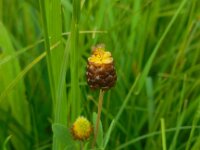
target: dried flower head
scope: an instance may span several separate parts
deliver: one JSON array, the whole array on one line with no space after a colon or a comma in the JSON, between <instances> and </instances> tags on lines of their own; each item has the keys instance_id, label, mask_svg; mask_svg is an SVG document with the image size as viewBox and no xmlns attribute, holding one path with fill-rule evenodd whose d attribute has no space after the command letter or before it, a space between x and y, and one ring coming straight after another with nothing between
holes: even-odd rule
<instances>
[{"instance_id":1,"label":"dried flower head","mask_svg":"<svg viewBox=\"0 0 200 150\"><path fill-rule=\"evenodd\" d=\"M112 56L111 53L105 50L105 46L103 45L97 45L97 46L93 48L93 50L92 54L88 59L87 70L86 74L87 78L87 82L92 89L97 89L99 88L103 90L107 90L114 86L117 78L115 69Z\"/></svg>"},{"instance_id":2,"label":"dried flower head","mask_svg":"<svg viewBox=\"0 0 200 150\"><path fill-rule=\"evenodd\" d=\"M84 117L81 116L77 118L73 125L71 129L72 134L74 138L74 139L79 140L85 140L89 138L92 132L92 127L90 122Z\"/></svg>"}]
</instances>

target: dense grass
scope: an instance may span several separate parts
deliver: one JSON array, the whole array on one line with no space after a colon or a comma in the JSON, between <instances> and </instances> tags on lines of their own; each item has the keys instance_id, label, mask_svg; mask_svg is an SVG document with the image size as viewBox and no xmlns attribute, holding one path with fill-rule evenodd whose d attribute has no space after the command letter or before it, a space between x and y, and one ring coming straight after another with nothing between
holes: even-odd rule
<instances>
[{"instance_id":1,"label":"dense grass","mask_svg":"<svg viewBox=\"0 0 200 150\"><path fill-rule=\"evenodd\" d=\"M70 144L70 140L63 144L62 139L52 133L52 124L54 129L60 125L69 131L76 117L82 115L86 117L92 122L93 118L92 114L97 111L99 91L92 91L87 84L85 75L87 60L91 52L91 47L99 43L105 43L106 47L113 55L118 78L115 87L105 93L104 98L101 119L105 138L105 133L111 133L106 135L108 142L105 149L146 150L200 150L200 144L200 92L200 62L200 8L200 0L126 0L122 1L110 0L94 0L86 1L72 0L0 0L0 145L2 150L45 150L50 149L63 150L66 145Z\"/></svg>"}]
</instances>

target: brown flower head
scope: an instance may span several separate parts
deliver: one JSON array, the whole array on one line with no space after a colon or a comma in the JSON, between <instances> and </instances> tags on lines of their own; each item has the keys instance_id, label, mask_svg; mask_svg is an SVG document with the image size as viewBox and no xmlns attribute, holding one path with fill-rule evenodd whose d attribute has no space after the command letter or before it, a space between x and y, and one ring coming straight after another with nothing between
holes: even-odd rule
<instances>
[{"instance_id":1,"label":"brown flower head","mask_svg":"<svg viewBox=\"0 0 200 150\"><path fill-rule=\"evenodd\" d=\"M114 65L113 60L111 53L105 50L105 46L103 45L97 45L97 46L93 48L93 50L92 54L88 59L87 70L86 74L87 80L88 85L89 83L90 88L94 89L98 89L107 90L114 86L117 79L116 73Z\"/></svg>"}]
</instances>

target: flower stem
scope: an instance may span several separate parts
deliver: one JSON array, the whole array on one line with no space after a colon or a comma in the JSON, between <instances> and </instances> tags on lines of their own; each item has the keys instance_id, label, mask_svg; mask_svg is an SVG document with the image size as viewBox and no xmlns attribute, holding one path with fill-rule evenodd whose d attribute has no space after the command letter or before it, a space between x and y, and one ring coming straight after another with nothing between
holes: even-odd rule
<instances>
[{"instance_id":1,"label":"flower stem","mask_svg":"<svg viewBox=\"0 0 200 150\"><path fill-rule=\"evenodd\" d=\"M82 140L80 143L80 150L84 150L84 144Z\"/></svg>"},{"instance_id":2,"label":"flower stem","mask_svg":"<svg viewBox=\"0 0 200 150\"><path fill-rule=\"evenodd\" d=\"M99 96L98 109L98 113L96 122L96 126L94 134L94 139L92 144L92 148L94 148L96 141L97 138L99 125L101 115L103 100L104 92L101 88L100 90Z\"/></svg>"}]
</instances>

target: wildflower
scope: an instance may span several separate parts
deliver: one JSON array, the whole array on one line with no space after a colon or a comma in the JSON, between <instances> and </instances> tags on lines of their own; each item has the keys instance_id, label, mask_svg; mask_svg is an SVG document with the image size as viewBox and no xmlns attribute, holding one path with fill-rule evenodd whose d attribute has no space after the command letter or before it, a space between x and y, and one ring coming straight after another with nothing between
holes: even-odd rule
<instances>
[{"instance_id":1,"label":"wildflower","mask_svg":"<svg viewBox=\"0 0 200 150\"><path fill-rule=\"evenodd\" d=\"M74 139L79 140L85 140L89 138L92 132L92 128L91 124L86 118L81 116L82 117L78 117L74 123L71 129L72 134L74 138Z\"/></svg>"},{"instance_id":2,"label":"wildflower","mask_svg":"<svg viewBox=\"0 0 200 150\"><path fill-rule=\"evenodd\" d=\"M88 59L87 70L86 74L87 78L87 82L92 89L97 89L99 88L105 91L106 90L107 90L114 86L117 79L116 73L114 65L113 60L111 53L105 50L105 46L101 45L97 45L97 46L93 48L93 50L92 54Z\"/></svg>"}]
</instances>

